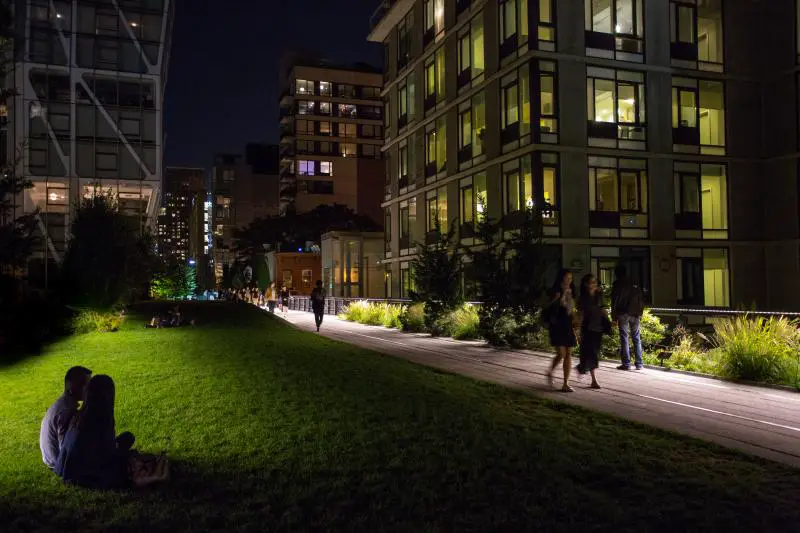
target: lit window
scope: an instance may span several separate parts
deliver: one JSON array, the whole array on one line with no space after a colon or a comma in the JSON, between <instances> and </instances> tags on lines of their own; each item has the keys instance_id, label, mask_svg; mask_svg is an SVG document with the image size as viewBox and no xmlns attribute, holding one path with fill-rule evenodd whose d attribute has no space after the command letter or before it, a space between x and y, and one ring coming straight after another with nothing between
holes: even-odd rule
<instances>
[{"instance_id":1,"label":"lit window","mask_svg":"<svg viewBox=\"0 0 800 533\"><path fill-rule=\"evenodd\" d=\"M722 248L680 248L676 250L677 260L678 302L683 305L691 305L726 308L730 306L730 276L727 250Z\"/></svg>"},{"instance_id":2,"label":"lit window","mask_svg":"<svg viewBox=\"0 0 800 533\"><path fill-rule=\"evenodd\" d=\"M482 221L486 214L486 174L482 172L472 177L465 178L460 181L459 192L460 225L459 232L461 238L465 238L474 236L478 224Z\"/></svg>"},{"instance_id":3,"label":"lit window","mask_svg":"<svg viewBox=\"0 0 800 533\"><path fill-rule=\"evenodd\" d=\"M413 10L410 10L397 27L397 55L398 53L397 64L398 70L404 68L409 62L411 58L413 33L414 27Z\"/></svg>"},{"instance_id":4,"label":"lit window","mask_svg":"<svg viewBox=\"0 0 800 533\"><path fill-rule=\"evenodd\" d=\"M314 114L315 110L315 101L308 101L302 100L298 102L298 114Z\"/></svg>"},{"instance_id":5,"label":"lit window","mask_svg":"<svg viewBox=\"0 0 800 533\"><path fill-rule=\"evenodd\" d=\"M442 171L446 170L447 157L446 142L446 117L439 117L434 123L429 124L425 135L426 139L426 177L431 177Z\"/></svg>"},{"instance_id":6,"label":"lit window","mask_svg":"<svg viewBox=\"0 0 800 533\"><path fill-rule=\"evenodd\" d=\"M340 153L342 157L355 157L357 153L357 145L354 143L340 143Z\"/></svg>"},{"instance_id":7,"label":"lit window","mask_svg":"<svg viewBox=\"0 0 800 533\"><path fill-rule=\"evenodd\" d=\"M713 71L721 71L723 60L723 29L721 0L708 0L699 2L695 0L671 0L670 7L671 55L674 65Z\"/></svg>"},{"instance_id":8,"label":"lit window","mask_svg":"<svg viewBox=\"0 0 800 533\"><path fill-rule=\"evenodd\" d=\"M331 176L333 175L333 163L329 161L321 161L320 164L320 175L324 175Z\"/></svg>"},{"instance_id":9,"label":"lit window","mask_svg":"<svg viewBox=\"0 0 800 533\"><path fill-rule=\"evenodd\" d=\"M680 151L687 151L686 147L697 146L701 154L718 155L725 155L725 130L724 87L723 82L682 78L673 78L672 97L672 109L673 143L684 147Z\"/></svg>"},{"instance_id":10,"label":"lit window","mask_svg":"<svg viewBox=\"0 0 800 533\"><path fill-rule=\"evenodd\" d=\"M298 160L297 163L298 175L315 175L315 162L308 160Z\"/></svg>"},{"instance_id":11,"label":"lit window","mask_svg":"<svg viewBox=\"0 0 800 533\"><path fill-rule=\"evenodd\" d=\"M726 239L728 235L728 210L726 169L724 165L676 162L674 175L675 179L675 223L678 238Z\"/></svg>"},{"instance_id":12,"label":"lit window","mask_svg":"<svg viewBox=\"0 0 800 533\"><path fill-rule=\"evenodd\" d=\"M585 0L585 21L587 54L595 56L638 61L642 60L644 37L643 0Z\"/></svg>"},{"instance_id":13,"label":"lit window","mask_svg":"<svg viewBox=\"0 0 800 533\"><path fill-rule=\"evenodd\" d=\"M500 54L501 60L516 52L519 48L528 43L529 35L528 0L503 0L499 5L500 31Z\"/></svg>"},{"instance_id":14,"label":"lit window","mask_svg":"<svg viewBox=\"0 0 800 533\"><path fill-rule=\"evenodd\" d=\"M423 6L424 16L424 45L434 40L434 38L444 30L444 0L424 0Z\"/></svg>"},{"instance_id":15,"label":"lit window","mask_svg":"<svg viewBox=\"0 0 800 533\"><path fill-rule=\"evenodd\" d=\"M440 234L437 230L437 225L442 235L448 232L447 204L447 187L440 187L427 192L426 197L426 244L433 244L440 238Z\"/></svg>"},{"instance_id":16,"label":"lit window","mask_svg":"<svg viewBox=\"0 0 800 533\"><path fill-rule=\"evenodd\" d=\"M319 105L319 114L322 115L331 115L332 109L331 103L329 102L320 102Z\"/></svg>"},{"instance_id":17,"label":"lit window","mask_svg":"<svg viewBox=\"0 0 800 533\"><path fill-rule=\"evenodd\" d=\"M466 102L459 107L459 164L468 160L482 155L484 151L484 141L486 125L485 112L485 96L483 92L478 92L471 100Z\"/></svg>"},{"instance_id":18,"label":"lit window","mask_svg":"<svg viewBox=\"0 0 800 533\"><path fill-rule=\"evenodd\" d=\"M301 95L314 95L314 82L312 81L298 79L296 82L296 94Z\"/></svg>"},{"instance_id":19,"label":"lit window","mask_svg":"<svg viewBox=\"0 0 800 533\"><path fill-rule=\"evenodd\" d=\"M644 74L639 72L616 70L589 66L587 70L587 96L590 145L595 146L628 148L633 149L644 149L646 137L645 92Z\"/></svg>"},{"instance_id":20,"label":"lit window","mask_svg":"<svg viewBox=\"0 0 800 533\"><path fill-rule=\"evenodd\" d=\"M445 51L443 46L428 58L425 67L425 107L426 111L430 109L437 103L445 100Z\"/></svg>"},{"instance_id":21,"label":"lit window","mask_svg":"<svg viewBox=\"0 0 800 533\"><path fill-rule=\"evenodd\" d=\"M589 173L590 227L609 237L625 236L632 237L646 237L648 202L647 161L643 160L620 159L611 157L589 156Z\"/></svg>"},{"instance_id":22,"label":"lit window","mask_svg":"<svg viewBox=\"0 0 800 533\"><path fill-rule=\"evenodd\" d=\"M501 142L505 145L529 134L531 129L530 76L529 66L524 66L501 79Z\"/></svg>"},{"instance_id":23,"label":"lit window","mask_svg":"<svg viewBox=\"0 0 800 533\"><path fill-rule=\"evenodd\" d=\"M458 46L459 62L459 87L463 86L471 80L479 76L484 72L485 66L483 12L477 16L473 18L465 33L460 37Z\"/></svg>"},{"instance_id":24,"label":"lit window","mask_svg":"<svg viewBox=\"0 0 800 533\"><path fill-rule=\"evenodd\" d=\"M398 91L398 127L402 128L414 119L415 111L415 84L413 75L409 75L399 86Z\"/></svg>"},{"instance_id":25,"label":"lit window","mask_svg":"<svg viewBox=\"0 0 800 533\"><path fill-rule=\"evenodd\" d=\"M331 95L331 91L332 89L331 84L332 83L323 81L319 83L319 94L327 96Z\"/></svg>"}]
</instances>

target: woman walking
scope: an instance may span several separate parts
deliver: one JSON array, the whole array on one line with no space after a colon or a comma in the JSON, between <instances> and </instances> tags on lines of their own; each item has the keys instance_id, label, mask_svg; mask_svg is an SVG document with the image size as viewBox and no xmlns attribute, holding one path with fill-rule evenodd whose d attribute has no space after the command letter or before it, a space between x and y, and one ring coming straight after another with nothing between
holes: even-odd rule
<instances>
[{"instance_id":1,"label":"woman walking","mask_svg":"<svg viewBox=\"0 0 800 533\"><path fill-rule=\"evenodd\" d=\"M580 361L576 370L582 375L590 372L592 380L590 388L597 389L601 388L596 378L596 373L603 334L610 333L611 324L610 320L601 306L601 295L596 277L591 274L586 274L581 281L581 289L578 307L581 317Z\"/></svg>"},{"instance_id":2,"label":"woman walking","mask_svg":"<svg viewBox=\"0 0 800 533\"><path fill-rule=\"evenodd\" d=\"M573 274L568 270L564 269L559 273L551 292L551 303L545 312L548 324L550 342L557 352L548 374L548 381L552 388L554 378L553 373L558 365L563 362L563 370L564 378L561 392L574 392L569 385L573 348L578 344L575 332L575 290L573 282Z\"/></svg>"},{"instance_id":3,"label":"woman walking","mask_svg":"<svg viewBox=\"0 0 800 533\"><path fill-rule=\"evenodd\" d=\"M282 287L280 294L280 298L281 308L283 312L284 317L288 316L289 305L290 293L288 287Z\"/></svg>"}]
</instances>

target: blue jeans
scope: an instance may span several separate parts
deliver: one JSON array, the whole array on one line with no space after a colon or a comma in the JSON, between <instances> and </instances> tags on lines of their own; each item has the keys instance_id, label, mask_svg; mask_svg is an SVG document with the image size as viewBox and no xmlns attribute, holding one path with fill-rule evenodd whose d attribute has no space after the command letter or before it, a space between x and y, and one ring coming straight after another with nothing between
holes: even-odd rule
<instances>
[{"instance_id":1,"label":"blue jeans","mask_svg":"<svg viewBox=\"0 0 800 533\"><path fill-rule=\"evenodd\" d=\"M642 346L640 332L640 316L620 315L617 320L619 328L620 340L620 356L622 365L626 367L630 367L630 352L629 339L631 336L634 344L635 358L635 365L638 369L643 366L642 353Z\"/></svg>"}]
</instances>

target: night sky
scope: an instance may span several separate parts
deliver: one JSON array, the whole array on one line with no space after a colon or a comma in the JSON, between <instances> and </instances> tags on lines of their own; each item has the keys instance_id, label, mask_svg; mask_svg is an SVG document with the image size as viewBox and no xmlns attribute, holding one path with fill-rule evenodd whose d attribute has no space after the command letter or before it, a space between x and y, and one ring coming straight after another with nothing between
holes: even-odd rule
<instances>
[{"instance_id":1,"label":"night sky","mask_svg":"<svg viewBox=\"0 0 800 533\"><path fill-rule=\"evenodd\" d=\"M166 165L209 167L215 153L241 153L247 142L278 142L278 79L280 58L285 50L306 51L319 54L335 62L350 64L361 60L380 67L383 52L381 46L366 41L370 17L381 0L177 0L166 96Z\"/></svg>"}]
</instances>

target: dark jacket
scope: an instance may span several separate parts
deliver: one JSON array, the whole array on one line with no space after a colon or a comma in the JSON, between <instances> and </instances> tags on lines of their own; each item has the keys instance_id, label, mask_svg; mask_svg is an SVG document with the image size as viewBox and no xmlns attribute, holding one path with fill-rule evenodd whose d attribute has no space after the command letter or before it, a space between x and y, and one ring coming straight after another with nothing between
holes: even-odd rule
<instances>
[{"instance_id":1,"label":"dark jacket","mask_svg":"<svg viewBox=\"0 0 800 533\"><path fill-rule=\"evenodd\" d=\"M578 308L581 314L582 320L581 327L583 331L590 331L598 333L603 333L606 328L604 321L605 320L604 312L601 306L600 297L599 293L591 296L586 294L581 294L578 303Z\"/></svg>"},{"instance_id":2,"label":"dark jacket","mask_svg":"<svg viewBox=\"0 0 800 533\"><path fill-rule=\"evenodd\" d=\"M315 287L312 291L310 298L311 303L312 307L316 309L324 307L326 295L324 288L319 287Z\"/></svg>"},{"instance_id":3,"label":"dark jacket","mask_svg":"<svg viewBox=\"0 0 800 533\"><path fill-rule=\"evenodd\" d=\"M123 488L127 482L127 457L117 451L115 430L113 426L87 430L79 429L77 424L72 424L64 439L54 471L67 483L74 484L88 488L103 489Z\"/></svg>"},{"instance_id":4,"label":"dark jacket","mask_svg":"<svg viewBox=\"0 0 800 533\"><path fill-rule=\"evenodd\" d=\"M627 277L616 280L612 286L611 295L611 302L612 316L615 318L624 315L635 316L642 317L644 309L644 304L642 292L633 282L629 277Z\"/></svg>"}]
</instances>

